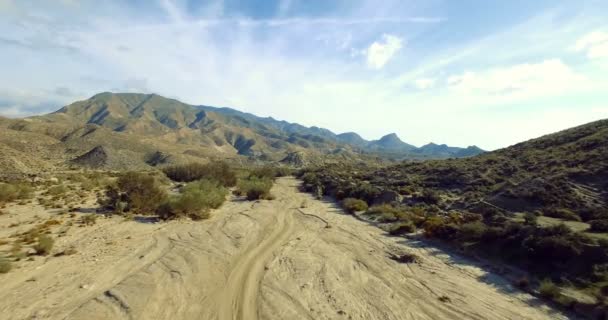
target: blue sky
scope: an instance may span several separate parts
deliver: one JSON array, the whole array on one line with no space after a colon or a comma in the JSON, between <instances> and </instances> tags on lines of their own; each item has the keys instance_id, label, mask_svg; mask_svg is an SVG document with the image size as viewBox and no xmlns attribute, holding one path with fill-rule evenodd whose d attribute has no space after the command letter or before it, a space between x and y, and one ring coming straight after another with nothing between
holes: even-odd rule
<instances>
[{"instance_id":1,"label":"blue sky","mask_svg":"<svg viewBox=\"0 0 608 320\"><path fill-rule=\"evenodd\" d=\"M394 131L405 141L418 145L433 142L461 146L476 144L487 149L495 149L565 128L608 117L608 1L530 1L440 0L418 1L396 0L306 0L249 1L239 0L184 1L159 0L117 1L58 0L54 1L0 0L0 114L13 117L51 112L66 104L105 91L157 93L189 103L232 107L259 115L328 128L337 132L356 131L369 140Z\"/></svg>"}]
</instances>

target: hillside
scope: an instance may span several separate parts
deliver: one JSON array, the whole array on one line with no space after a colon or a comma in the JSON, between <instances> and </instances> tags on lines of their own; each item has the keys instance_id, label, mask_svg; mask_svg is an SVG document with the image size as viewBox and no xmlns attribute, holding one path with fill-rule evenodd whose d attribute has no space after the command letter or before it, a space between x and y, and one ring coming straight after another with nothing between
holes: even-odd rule
<instances>
[{"instance_id":1,"label":"hillside","mask_svg":"<svg viewBox=\"0 0 608 320\"><path fill-rule=\"evenodd\" d=\"M373 207L364 214L365 218L382 224L398 233L422 228L426 236L444 241L464 251L522 268L537 278L525 278L526 290L533 290L543 280L554 281L565 289L558 288L547 297L569 308L607 309L602 302L607 292L605 286L608 274L603 271L608 265L608 147L608 120L601 120L528 141L503 149L469 158L407 162L386 166L342 163L304 170L302 174L307 190L332 196L339 199L350 198L362 199L367 205L386 205ZM592 300L593 307L582 306Z\"/></svg>"},{"instance_id":2,"label":"hillside","mask_svg":"<svg viewBox=\"0 0 608 320\"><path fill-rule=\"evenodd\" d=\"M0 164L6 173L22 173L39 171L43 168L78 166L106 169L141 169L153 166L175 163L205 161L218 158L234 161L281 161L295 152L308 160L296 163L313 162L319 163L330 160L350 160L366 158L368 153L373 152L375 156L390 152L400 157L417 156L412 152L417 148L403 142L394 134L372 142L366 141L356 134L337 135L326 129L315 127L308 127L271 118L264 118L232 109L190 105L154 94L116 93L105 92L96 95L86 100L75 102L50 114L20 119L0 118L0 129L5 133L0 141L0 147L7 150L0 158ZM425 153L426 157L445 157L446 154ZM25 141L28 147L14 145L16 141Z\"/></svg>"}]
</instances>

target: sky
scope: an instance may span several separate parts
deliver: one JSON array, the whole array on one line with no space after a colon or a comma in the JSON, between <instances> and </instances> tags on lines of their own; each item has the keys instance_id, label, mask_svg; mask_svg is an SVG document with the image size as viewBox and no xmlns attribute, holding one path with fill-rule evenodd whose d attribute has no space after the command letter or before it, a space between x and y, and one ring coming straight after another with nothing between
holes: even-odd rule
<instances>
[{"instance_id":1,"label":"sky","mask_svg":"<svg viewBox=\"0 0 608 320\"><path fill-rule=\"evenodd\" d=\"M222 106L310 126L325 127L337 133L355 131L367 139L376 139L392 131L406 142L419 146L431 142L460 146L477 145L489 151L577 125L608 117L608 1L513 0L509 1L466 0L258 0L254 1L236 0L185 1L172 0L96 1L81 0L0 0L0 116L19 117L52 112L62 106L104 91L155 93L191 104Z\"/></svg>"}]
</instances>

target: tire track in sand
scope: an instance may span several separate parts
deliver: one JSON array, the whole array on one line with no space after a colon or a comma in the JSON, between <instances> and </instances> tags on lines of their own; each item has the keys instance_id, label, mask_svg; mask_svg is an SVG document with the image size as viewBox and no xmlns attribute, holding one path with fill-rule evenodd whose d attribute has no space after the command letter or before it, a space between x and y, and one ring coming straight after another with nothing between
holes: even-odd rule
<instances>
[{"instance_id":1,"label":"tire track in sand","mask_svg":"<svg viewBox=\"0 0 608 320\"><path fill-rule=\"evenodd\" d=\"M292 211L284 207L283 213L276 214L276 223L271 223L267 226L267 230L263 234L267 234L256 246L248 248L243 255L236 262L229 276L225 287L222 293L219 309L219 320L248 319L258 319L258 309L259 288L265 269L265 264L271 257L274 251L288 241L293 232L294 223Z\"/></svg>"}]
</instances>

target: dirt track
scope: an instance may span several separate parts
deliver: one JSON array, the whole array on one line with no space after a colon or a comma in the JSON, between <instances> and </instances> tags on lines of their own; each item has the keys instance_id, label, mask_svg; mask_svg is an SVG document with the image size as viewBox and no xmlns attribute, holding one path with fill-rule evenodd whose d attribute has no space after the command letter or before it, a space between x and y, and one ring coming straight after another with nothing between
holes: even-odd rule
<instances>
[{"instance_id":1,"label":"dirt track","mask_svg":"<svg viewBox=\"0 0 608 320\"><path fill-rule=\"evenodd\" d=\"M82 229L59 240L58 247L78 244L79 254L65 257L50 257L0 276L0 319L310 319L561 319L563 315L553 312L530 296L517 291L499 277L485 272L468 261L415 241L386 236L381 230L344 214L332 204L313 200L309 195L297 192L297 180L282 177L272 190L277 200L256 202L232 200L213 213L212 219L200 222L177 221L159 224L122 221L118 218L104 219L94 227ZM403 264L390 259L390 254L414 253L421 259L419 264ZM439 301L444 295L450 301Z\"/></svg>"}]
</instances>

